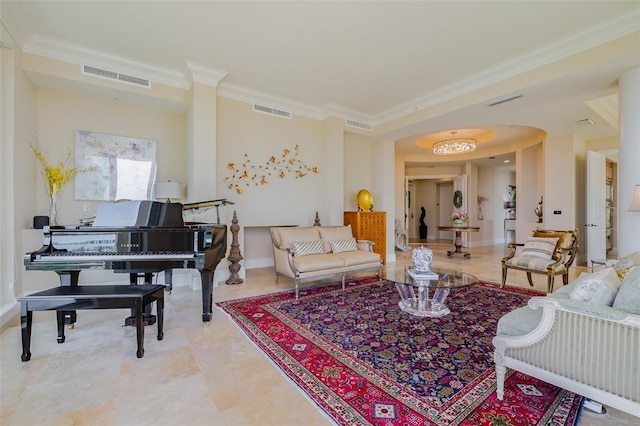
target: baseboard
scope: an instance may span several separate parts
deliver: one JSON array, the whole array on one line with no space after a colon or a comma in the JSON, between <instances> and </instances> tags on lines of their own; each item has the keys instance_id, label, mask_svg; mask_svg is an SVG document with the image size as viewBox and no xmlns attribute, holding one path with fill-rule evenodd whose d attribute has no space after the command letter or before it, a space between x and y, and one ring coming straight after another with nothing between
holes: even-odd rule
<instances>
[{"instance_id":1,"label":"baseboard","mask_svg":"<svg viewBox=\"0 0 640 426\"><path fill-rule=\"evenodd\" d=\"M267 267L274 267L274 260L272 256L267 258L244 259L244 269L251 269Z\"/></svg>"},{"instance_id":2,"label":"baseboard","mask_svg":"<svg viewBox=\"0 0 640 426\"><path fill-rule=\"evenodd\" d=\"M0 332L4 332L5 329L12 326L20 324L19 316L20 310L19 302L15 301L14 302L2 306L2 310L0 312Z\"/></svg>"}]
</instances>

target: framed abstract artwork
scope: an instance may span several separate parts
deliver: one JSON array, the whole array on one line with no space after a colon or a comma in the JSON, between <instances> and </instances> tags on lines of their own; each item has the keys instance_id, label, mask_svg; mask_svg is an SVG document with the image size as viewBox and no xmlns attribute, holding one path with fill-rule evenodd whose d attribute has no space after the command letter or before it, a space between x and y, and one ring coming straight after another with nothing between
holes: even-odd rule
<instances>
[{"instance_id":1,"label":"framed abstract artwork","mask_svg":"<svg viewBox=\"0 0 640 426\"><path fill-rule=\"evenodd\" d=\"M77 175L75 181L75 200L92 200L105 201L128 200L147 200L152 199L152 193L156 175L156 142L152 140L120 136L77 130L75 134L76 144L76 167L83 169L93 169Z\"/></svg>"}]
</instances>

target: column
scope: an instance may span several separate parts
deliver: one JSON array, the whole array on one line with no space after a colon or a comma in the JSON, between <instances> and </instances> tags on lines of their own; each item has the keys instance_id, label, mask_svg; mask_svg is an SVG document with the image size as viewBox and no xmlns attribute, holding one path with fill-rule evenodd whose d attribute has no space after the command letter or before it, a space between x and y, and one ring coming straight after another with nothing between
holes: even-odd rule
<instances>
[{"instance_id":1,"label":"column","mask_svg":"<svg viewBox=\"0 0 640 426\"><path fill-rule=\"evenodd\" d=\"M631 201L635 185L640 183L640 128L638 124L638 117L640 117L640 68L636 68L624 74L619 80L619 132L620 136L618 172L618 256L623 257L636 251L640 250L640 214L627 212Z\"/></svg>"},{"instance_id":2,"label":"column","mask_svg":"<svg viewBox=\"0 0 640 426\"><path fill-rule=\"evenodd\" d=\"M187 201L194 202L215 199L216 193L216 180L217 124L216 120L217 88L220 81L226 76L226 72L218 71L193 63L187 63L187 67L191 75L192 84L191 91L191 102L187 117L187 174L188 178L187 193Z\"/></svg>"}]
</instances>

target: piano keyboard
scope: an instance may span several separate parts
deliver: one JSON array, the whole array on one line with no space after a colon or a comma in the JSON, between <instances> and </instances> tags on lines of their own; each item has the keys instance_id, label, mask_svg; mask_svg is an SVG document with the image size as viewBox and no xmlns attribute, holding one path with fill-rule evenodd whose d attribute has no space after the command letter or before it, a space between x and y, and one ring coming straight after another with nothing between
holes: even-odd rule
<instances>
[{"instance_id":1,"label":"piano keyboard","mask_svg":"<svg viewBox=\"0 0 640 426\"><path fill-rule=\"evenodd\" d=\"M83 253L79 252L71 253L59 252L61 253L53 253L42 256L37 254L33 262L51 262L74 261L80 260L87 261L128 261L143 260L147 261L160 260L190 260L196 258L196 253L192 252L143 252L121 253Z\"/></svg>"}]
</instances>

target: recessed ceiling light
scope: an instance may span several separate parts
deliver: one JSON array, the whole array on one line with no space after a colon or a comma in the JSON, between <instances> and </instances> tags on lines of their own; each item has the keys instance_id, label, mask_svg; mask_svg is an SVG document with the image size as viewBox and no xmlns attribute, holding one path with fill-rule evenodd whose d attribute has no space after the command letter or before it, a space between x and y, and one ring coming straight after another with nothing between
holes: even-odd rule
<instances>
[{"instance_id":1,"label":"recessed ceiling light","mask_svg":"<svg viewBox=\"0 0 640 426\"><path fill-rule=\"evenodd\" d=\"M504 163L508 163L511 161L509 160L504 160Z\"/></svg>"}]
</instances>

